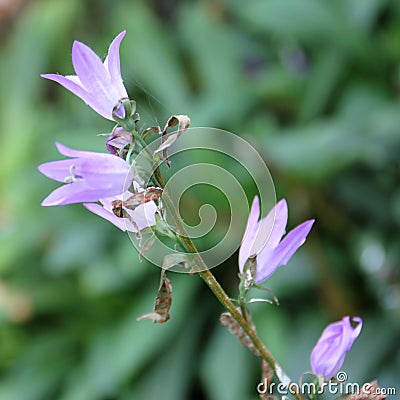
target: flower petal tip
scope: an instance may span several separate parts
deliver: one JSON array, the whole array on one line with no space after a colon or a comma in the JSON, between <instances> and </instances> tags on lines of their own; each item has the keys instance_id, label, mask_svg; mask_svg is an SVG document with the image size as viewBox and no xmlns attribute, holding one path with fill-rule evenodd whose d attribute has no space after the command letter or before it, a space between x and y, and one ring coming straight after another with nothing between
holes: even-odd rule
<instances>
[{"instance_id":1,"label":"flower petal tip","mask_svg":"<svg viewBox=\"0 0 400 400\"><path fill-rule=\"evenodd\" d=\"M288 207L287 202L285 198L283 198L277 202L275 206L275 210L276 214L283 215L287 218L286 219L287 221L288 211Z\"/></svg>"},{"instance_id":2,"label":"flower petal tip","mask_svg":"<svg viewBox=\"0 0 400 400\"><path fill-rule=\"evenodd\" d=\"M93 50L88 46L80 41L74 40L72 48L72 57L73 61L78 56L83 55L88 52L93 52Z\"/></svg>"},{"instance_id":3,"label":"flower petal tip","mask_svg":"<svg viewBox=\"0 0 400 400\"><path fill-rule=\"evenodd\" d=\"M257 195L256 194L252 202L251 208L252 210L254 206L254 208L259 210L260 208L259 204L260 204L259 200L259 196Z\"/></svg>"},{"instance_id":4,"label":"flower petal tip","mask_svg":"<svg viewBox=\"0 0 400 400\"><path fill-rule=\"evenodd\" d=\"M49 80L56 81L60 79L64 78L64 76L59 74L49 73L45 73L47 74L40 74L40 77Z\"/></svg>"},{"instance_id":5,"label":"flower petal tip","mask_svg":"<svg viewBox=\"0 0 400 400\"><path fill-rule=\"evenodd\" d=\"M287 202L285 198L282 198L281 201L280 199L276 205L279 206L277 205L284 207L288 208L287 207Z\"/></svg>"},{"instance_id":6,"label":"flower petal tip","mask_svg":"<svg viewBox=\"0 0 400 400\"><path fill-rule=\"evenodd\" d=\"M117 36L117 38L121 37L121 40L126 34L126 29L124 29L124 30L120 32Z\"/></svg>"},{"instance_id":7,"label":"flower petal tip","mask_svg":"<svg viewBox=\"0 0 400 400\"><path fill-rule=\"evenodd\" d=\"M77 40L74 40L73 43L72 49L76 48L77 46L84 45L83 43Z\"/></svg>"},{"instance_id":8,"label":"flower petal tip","mask_svg":"<svg viewBox=\"0 0 400 400\"><path fill-rule=\"evenodd\" d=\"M67 155L64 153L69 151L67 150L71 150L71 149L64 145L59 142L55 142L55 145L59 153L63 155Z\"/></svg>"},{"instance_id":9,"label":"flower petal tip","mask_svg":"<svg viewBox=\"0 0 400 400\"><path fill-rule=\"evenodd\" d=\"M308 228L309 230L310 231L315 222L315 219L311 219L309 220L308 220L304 222L304 226Z\"/></svg>"},{"instance_id":10,"label":"flower petal tip","mask_svg":"<svg viewBox=\"0 0 400 400\"><path fill-rule=\"evenodd\" d=\"M49 201L48 198L49 196L47 197L41 202L41 206L46 207L50 206L54 206L61 205L61 204L56 203L52 201Z\"/></svg>"},{"instance_id":11,"label":"flower petal tip","mask_svg":"<svg viewBox=\"0 0 400 400\"><path fill-rule=\"evenodd\" d=\"M304 239L303 238L302 244L304 243L315 221L314 219L310 219L312 220L308 220L297 226L293 231L297 231Z\"/></svg>"}]
</instances>

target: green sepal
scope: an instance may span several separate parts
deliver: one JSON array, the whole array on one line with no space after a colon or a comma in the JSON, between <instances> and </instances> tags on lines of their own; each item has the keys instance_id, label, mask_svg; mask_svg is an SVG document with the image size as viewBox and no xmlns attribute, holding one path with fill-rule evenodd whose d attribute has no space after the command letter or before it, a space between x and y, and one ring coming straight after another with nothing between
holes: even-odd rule
<instances>
[{"instance_id":1,"label":"green sepal","mask_svg":"<svg viewBox=\"0 0 400 400\"><path fill-rule=\"evenodd\" d=\"M154 233L157 235L163 236L171 238L174 242L178 242L178 238L177 237L171 230L171 229L167 223L157 214L156 217L156 223L153 227Z\"/></svg>"},{"instance_id":2,"label":"green sepal","mask_svg":"<svg viewBox=\"0 0 400 400\"><path fill-rule=\"evenodd\" d=\"M252 255L254 256L249 257L244 266L243 271L239 276L240 276L239 293L240 298L243 298L246 292L252 288L255 284L256 274L256 270L257 264L256 255Z\"/></svg>"}]
</instances>

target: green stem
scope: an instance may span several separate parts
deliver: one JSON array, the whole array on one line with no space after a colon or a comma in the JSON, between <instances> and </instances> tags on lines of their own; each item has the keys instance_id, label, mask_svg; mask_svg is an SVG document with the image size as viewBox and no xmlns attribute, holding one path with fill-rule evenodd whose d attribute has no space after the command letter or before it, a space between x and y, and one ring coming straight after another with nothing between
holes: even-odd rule
<instances>
[{"instance_id":1,"label":"green stem","mask_svg":"<svg viewBox=\"0 0 400 400\"><path fill-rule=\"evenodd\" d=\"M239 305L241 312L241 313L246 321L247 323L249 320L248 315L248 311L243 297L241 296L239 296Z\"/></svg>"},{"instance_id":2,"label":"green stem","mask_svg":"<svg viewBox=\"0 0 400 400\"><path fill-rule=\"evenodd\" d=\"M271 353L266 348L248 322L246 309L240 313L214 276L207 267L200 255L194 243L188 236L185 228L181 221L180 216L176 214L176 211L166 191L163 195L166 206L178 228L182 234L181 238L187 250L196 255L196 264L198 268L197 272L202 279L206 283L222 305L233 317L250 339L263 358L268 364L274 373L274 374L280 381L280 376L282 372L278 373L278 369L281 370ZM293 393L296 399L301 400L305 398L299 393Z\"/></svg>"},{"instance_id":3,"label":"green stem","mask_svg":"<svg viewBox=\"0 0 400 400\"><path fill-rule=\"evenodd\" d=\"M189 238L185 227L180 217L177 213L171 199L165 190L163 196L164 204L171 215L175 223L181 234L180 237L182 247L191 253L195 255L195 263L198 268L196 271L224 307L232 316L249 338L262 357L268 364L279 381L283 373L272 355L267 349L250 325L247 316L247 311L241 308L242 313L238 311L232 301L223 289L202 259L193 241ZM163 188L165 184L158 167L154 170L153 180L158 186ZM146 142L136 133L135 138L140 144L143 150L146 151ZM296 400L302 400L305 398L299 393L294 393Z\"/></svg>"}]
</instances>

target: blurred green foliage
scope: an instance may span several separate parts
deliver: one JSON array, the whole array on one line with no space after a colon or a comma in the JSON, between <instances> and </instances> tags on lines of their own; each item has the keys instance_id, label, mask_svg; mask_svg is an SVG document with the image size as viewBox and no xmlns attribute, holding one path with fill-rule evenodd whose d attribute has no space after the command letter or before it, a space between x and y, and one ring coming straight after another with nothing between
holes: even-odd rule
<instances>
[{"instance_id":1,"label":"blurred green foliage","mask_svg":"<svg viewBox=\"0 0 400 400\"><path fill-rule=\"evenodd\" d=\"M221 308L198 277L173 274L174 296L171 320L162 326L136 321L136 317L151 310L158 283L159 269L139 260L126 235L78 205L41 209L40 202L56 185L36 172L37 164L57 158L54 141L82 149L103 150L103 140L95 134L111 131L111 125L58 85L39 79L40 72L72 73L70 51L73 40L78 38L103 55L113 37L125 27L128 31L121 48L122 71L129 94L138 101L143 124L163 123L173 113L190 115L193 126L211 126L229 130L251 142L264 157L271 170L279 198L286 197L290 207L290 226L314 216L317 222L304 248L266 284L278 295L282 306L256 305L252 308L259 334L295 381L309 366L309 354L325 324L348 314L360 315L366 324L343 367L351 381L369 381L377 377L381 386L399 386L400 294L400 164L400 2L395 0L236 0L198 1L17 0L0 2L0 164L0 238L0 400L206 399L217 400L255 399L259 374L257 360L217 323ZM237 275L236 256L214 271L231 296L236 295Z\"/></svg>"}]
</instances>

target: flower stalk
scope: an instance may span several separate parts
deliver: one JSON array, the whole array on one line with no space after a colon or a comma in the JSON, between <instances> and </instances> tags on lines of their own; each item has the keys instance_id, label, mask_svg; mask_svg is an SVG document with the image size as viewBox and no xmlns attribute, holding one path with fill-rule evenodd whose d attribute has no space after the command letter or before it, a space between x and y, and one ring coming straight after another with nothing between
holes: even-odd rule
<instances>
[{"instance_id":1,"label":"flower stalk","mask_svg":"<svg viewBox=\"0 0 400 400\"><path fill-rule=\"evenodd\" d=\"M244 294L249 288L243 289L239 298L240 312L238 309L211 272L207 267L200 255L194 243L187 233L185 227L170 198L167 191L163 191L163 200L165 208L170 214L180 234L174 233L177 245L181 247L183 251L188 252L194 255L194 259L191 266L193 272L198 274L207 285L221 304L230 314L237 324L241 327L252 343L263 361L267 363L276 378L282 383L282 377L288 378L270 352L259 338L256 332L251 326L245 301ZM152 158L154 157L147 149L147 143L133 126L128 130L128 126L124 124L123 128L133 134L133 142L138 145L137 153L144 152L145 157ZM156 166L150 179L152 183L163 189L165 185L160 169ZM303 400L304 398L300 393L294 392L293 395L298 400ZM250 256L248 264L255 266L255 259Z\"/></svg>"},{"instance_id":2,"label":"flower stalk","mask_svg":"<svg viewBox=\"0 0 400 400\"><path fill-rule=\"evenodd\" d=\"M167 322L172 299L172 286L165 272L170 266L183 265L191 267L190 273L197 273L228 313L222 313L220 321L246 347L261 360L263 375L269 379L274 375L297 400L305 400L297 386L291 382L258 336L247 305L256 301L271 301L266 299L246 299L251 288L266 289L259 285L270 277L279 268L285 265L305 240L315 220L305 221L285 235L289 209L285 200L281 199L263 219L258 197L254 198L239 253L239 294L236 306L209 269L188 233L184 224L165 186L165 182L159 167L161 163L170 166L167 150L190 125L190 119L185 115L172 115L163 128L154 125L142 131L136 128L140 117L136 112L136 102L129 98L121 77L119 51L125 30L112 41L104 63L86 44L74 41L71 58L76 75L45 74L41 76L56 82L80 98L101 116L117 123L106 142L107 154L71 149L60 144L56 144L60 153L69 159L42 164L38 170L48 177L63 184L43 201L42 206L56 206L80 202L90 211L109 221L123 231L135 232L141 241L141 232L150 228L155 234L142 245L140 255L149 250L156 237L166 236L182 249L183 254L169 254L164 257L160 284L153 312L138 318L161 322ZM353 327L351 318L347 316L342 320L329 325L322 334L311 355L311 364L313 372L318 379L331 379L343 364L344 358L361 331L363 321L358 316L352 320L358 324ZM159 147L150 151L146 140L153 132L160 135ZM143 155L147 165L142 170L132 158ZM164 212L168 212L174 223L174 227L169 226L164 219ZM175 132L168 134L170 128L176 128ZM147 180L140 174L144 170Z\"/></svg>"},{"instance_id":3,"label":"flower stalk","mask_svg":"<svg viewBox=\"0 0 400 400\"><path fill-rule=\"evenodd\" d=\"M231 315L237 323L243 330L258 351L261 357L269 366L278 380L282 382L281 377L285 375L270 352L259 338L257 334L251 326L247 317L247 308L242 304L245 309L242 313L238 311L233 302L211 272L204 263L194 243L188 235L184 234L180 237L186 250L195 255L195 263L198 267L196 272L207 285L218 300L222 305ZM167 192L164 192L164 197L165 205L172 217L178 228L182 233L186 232L185 228L181 221L180 217L177 213ZM292 394L298 400L302 400L305 398L298 392ZM160 171L157 169L159 177L155 178L160 185L163 183Z\"/></svg>"}]
</instances>

